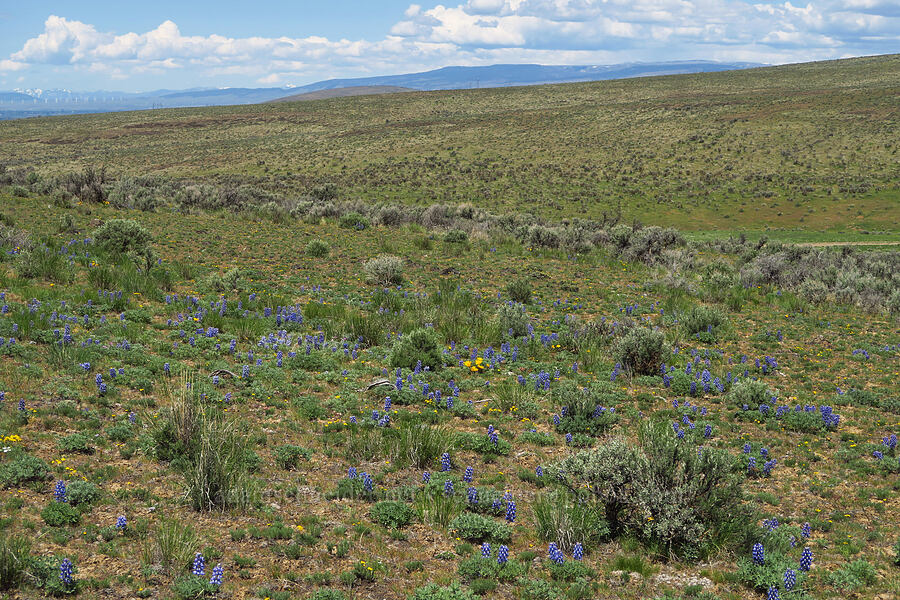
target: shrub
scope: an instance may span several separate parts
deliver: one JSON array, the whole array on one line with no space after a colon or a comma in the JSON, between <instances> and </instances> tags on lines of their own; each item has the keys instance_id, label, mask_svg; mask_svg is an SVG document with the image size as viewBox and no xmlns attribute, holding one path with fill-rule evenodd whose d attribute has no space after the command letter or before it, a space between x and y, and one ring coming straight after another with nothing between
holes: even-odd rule
<instances>
[{"instance_id":1,"label":"shrub","mask_svg":"<svg viewBox=\"0 0 900 600\"><path fill-rule=\"evenodd\" d=\"M363 264L363 270L369 283L379 285L399 285L403 280L403 261L399 257L391 255L381 255L367 261Z\"/></svg>"},{"instance_id":2,"label":"shrub","mask_svg":"<svg viewBox=\"0 0 900 600\"><path fill-rule=\"evenodd\" d=\"M680 316L680 324L684 332L688 335L693 335L700 334L703 341L710 342L715 341L727 319L723 312L717 308L702 306L694 306L685 314Z\"/></svg>"},{"instance_id":3,"label":"shrub","mask_svg":"<svg viewBox=\"0 0 900 600\"><path fill-rule=\"evenodd\" d=\"M525 336L528 332L529 318L524 306L521 304L511 302L502 304L498 308L497 315L501 332L504 335L508 335L516 338Z\"/></svg>"},{"instance_id":4,"label":"shrub","mask_svg":"<svg viewBox=\"0 0 900 600\"><path fill-rule=\"evenodd\" d=\"M90 202L103 203L107 198L107 193L104 184L107 182L105 168L98 168L91 166L87 166L80 172L75 172L69 173L61 177L59 181L60 187L67 193L85 202Z\"/></svg>"},{"instance_id":5,"label":"shrub","mask_svg":"<svg viewBox=\"0 0 900 600\"><path fill-rule=\"evenodd\" d=\"M1 537L0 542L0 589L4 590L15 589L22 583L28 572L31 561L30 551L32 546L27 538L19 537Z\"/></svg>"},{"instance_id":6,"label":"shrub","mask_svg":"<svg viewBox=\"0 0 900 600\"><path fill-rule=\"evenodd\" d=\"M479 542L488 540L500 543L508 542L511 538L511 531L507 525L498 522L491 518L467 512L458 516L450 522L449 527L453 535L466 540Z\"/></svg>"},{"instance_id":7,"label":"shrub","mask_svg":"<svg viewBox=\"0 0 900 600\"><path fill-rule=\"evenodd\" d=\"M91 505L98 501L101 496L100 488L96 485L90 482L82 480L75 480L67 485L66 491L66 495L70 504L74 506Z\"/></svg>"},{"instance_id":8,"label":"shrub","mask_svg":"<svg viewBox=\"0 0 900 600\"><path fill-rule=\"evenodd\" d=\"M151 245L153 240L152 236L146 229L136 222L130 219L110 219L94 231L92 235L95 243L110 252L129 256L138 263L143 262L147 270L151 268L155 255Z\"/></svg>"},{"instance_id":9,"label":"shrub","mask_svg":"<svg viewBox=\"0 0 900 600\"><path fill-rule=\"evenodd\" d=\"M370 224L368 218L356 212L350 212L341 216L339 220L339 224L341 228L362 230L368 228Z\"/></svg>"},{"instance_id":10,"label":"shrub","mask_svg":"<svg viewBox=\"0 0 900 600\"><path fill-rule=\"evenodd\" d=\"M395 529L399 529L409 524L413 517L413 510L405 503L393 501L381 501L373 505L370 511L370 516L373 520L387 527Z\"/></svg>"},{"instance_id":11,"label":"shrub","mask_svg":"<svg viewBox=\"0 0 900 600\"><path fill-rule=\"evenodd\" d=\"M275 460L277 465L282 468L288 470L296 469L301 458L308 460L312 453L308 450L299 446L288 444L277 447L275 453Z\"/></svg>"},{"instance_id":12,"label":"shrub","mask_svg":"<svg viewBox=\"0 0 900 600\"><path fill-rule=\"evenodd\" d=\"M640 430L640 446L632 446L621 439L613 439L593 449L581 452L557 464L553 470L561 483L576 493L591 493L604 509L604 515L613 536L628 531L644 542L650 550L662 555L677 555L693 558L707 554L715 547L736 543L745 540L753 517L742 506L742 474L736 458L724 450L704 448L700 453L696 447L678 440L668 425L645 423Z\"/></svg>"},{"instance_id":13,"label":"shrub","mask_svg":"<svg viewBox=\"0 0 900 600\"><path fill-rule=\"evenodd\" d=\"M527 304L531 301L532 291L532 287L528 279L520 278L509 283L506 288L506 292L512 301L522 304Z\"/></svg>"},{"instance_id":14,"label":"shrub","mask_svg":"<svg viewBox=\"0 0 900 600\"><path fill-rule=\"evenodd\" d=\"M744 378L735 383L725 396L725 400L737 408L742 409L746 406L748 411L758 411L760 404L771 404L774 394L769 388L767 384L761 381Z\"/></svg>"},{"instance_id":15,"label":"shrub","mask_svg":"<svg viewBox=\"0 0 900 600\"><path fill-rule=\"evenodd\" d=\"M622 257L627 260L652 264L658 263L665 251L677 246L684 245L684 240L677 230L655 226L645 227L632 231L626 226L618 226L612 230L625 227L617 232L620 236L616 243L620 245Z\"/></svg>"},{"instance_id":16,"label":"shrub","mask_svg":"<svg viewBox=\"0 0 900 600\"><path fill-rule=\"evenodd\" d=\"M50 472L49 467L46 462L37 457L22 453L9 462L0 466L0 483L4 487L20 486L25 483L31 481L39 481L46 480L49 476Z\"/></svg>"},{"instance_id":17,"label":"shrub","mask_svg":"<svg viewBox=\"0 0 900 600\"><path fill-rule=\"evenodd\" d=\"M309 242L306 247L306 252L308 256L319 258L328 256L330 252L330 245L321 240L316 239Z\"/></svg>"},{"instance_id":18,"label":"shrub","mask_svg":"<svg viewBox=\"0 0 900 600\"><path fill-rule=\"evenodd\" d=\"M332 183L326 183L314 187L311 191L310 195L317 200L325 202L333 200L337 197L338 189L336 185Z\"/></svg>"},{"instance_id":19,"label":"shrub","mask_svg":"<svg viewBox=\"0 0 900 600\"><path fill-rule=\"evenodd\" d=\"M210 288L219 293L242 290L244 286L242 279L241 269L233 268L223 274L215 273L210 275L206 281Z\"/></svg>"},{"instance_id":20,"label":"shrub","mask_svg":"<svg viewBox=\"0 0 900 600\"><path fill-rule=\"evenodd\" d=\"M422 367L428 367L433 371L441 368L443 364L441 353L441 347L437 337L433 330L429 328L419 328L399 338L390 355L390 366L412 369L421 361Z\"/></svg>"},{"instance_id":21,"label":"shrub","mask_svg":"<svg viewBox=\"0 0 900 600\"><path fill-rule=\"evenodd\" d=\"M665 342L665 336L662 332L641 327L634 327L618 340L614 349L614 353L618 361L625 367L638 374L653 374L658 372L661 365L667 357L669 352Z\"/></svg>"},{"instance_id":22,"label":"shrub","mask_svg":"<svg viewBox=\"0 0 900 600\"><path fill-rule=\"evenodd\" d=\"M41 278L60 283L68 282L73 274L66 264L65 255L44 245L31 248L20 255L17 262L17 268L19 276L25 279L32 279Z\"/></svg>"},{"instance_id":23,"label":"shrub","mask_svg":"<svg viewBox=\"0 0 900 600\"><path fill-rule=\"evenodd\" d=\"M461 244L467 243L469 238L467 232L458 229L454 229L447 232L444 237L444 241L448 243Z\"/></svg>"},{"instance_id":24,"label":"shrub","mask_svg":"<svg viewBox=\"0 0 900 600\"><path fill-rule=\"evenodd\" d=\"M80 522L80 512L65 502L52 502L41 511L41 516L46 523L51 526L56 527L76 524Z\"/></svg>"}]
</instances>

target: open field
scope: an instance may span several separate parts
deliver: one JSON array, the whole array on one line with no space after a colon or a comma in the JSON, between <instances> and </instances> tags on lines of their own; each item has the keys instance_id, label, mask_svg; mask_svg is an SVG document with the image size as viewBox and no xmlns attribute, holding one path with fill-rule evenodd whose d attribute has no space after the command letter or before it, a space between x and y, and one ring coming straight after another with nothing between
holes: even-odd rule
<instances>
[{"instance_id":1,"label":"open field","mask_svg":"<svg viewBox=\"0 0 900 600\"><path fill-rule=\"evenodd\" d=\"M306 194L321 183L335 183L341 199L419 204L471 202L496 212L529 211L547 218L599 218L606 213L689 231L792 230L844 232L900 230L900 191L897 186L900 57L895 55L729 72L532 87L400 94L310 102L42 118L0 123L3 160L9 168L33 167L43 174L56 174L91 164L107 166L111 174L159 174L223 184L252 184L289 197Z\"/></svg>"},{"instance_id":2,"label":"open field","mask_svg":"<svg viewBox=\"0 0 900 600\"><path fill-rule=\"evenodd\" d=\"M412 600L583 600L894 599L900 596L900 269L896 126L900 58L895 56L727 73L534 88L407 94L267 105L101 115L0 123L5 166L0 175L0 598Z\"/></svg>"},{"instance_id":3,"label":"open field","mask_svg":"<svg viewBox=\"0 0 900 600\"><path fill-rule=\"evenodd\" d=\"M401 598L429 582L466 588L498 598L762 598L766 585L780 585L782 598L889 598L897 594L898 456L889 436L900 431L897 380L900 354L896 318L830 302L814 305L772 284L723 295L704 266L693 293L667 286L664 268L624 260L601 248L575 257L565 250L530 249L508 238L451 239L417 226L345 228L335 221L277 223L247 214L142 212L3 196L4 219L53 247L46 266L33 267L39 248L1 255L0 431L9 450L0 459L5 535L27 535L50 576L25 575L23 597L39 597L63 556L74 561L80 595L109 598ZM621 530L604 520L562 526L548 514L568 494L554 482L560 460L619 438L636 445L654 422L677 462L699 453L722 453L729 479L743 491L728 500L725 526L669 538L671 502L696 509L692 496L651 497L619 514ZM211 417L237 423L247 462L228 466L243 474L207 507L193 495L194 451L171 445L179 430L170 410L186 404ZM85 241L99 221L134 217L152 234L159 264L142 273L131 259ZM667 378L621 368L623 330L661 330ZM399 332L408 336L424 323L435 331L442 369L420 372L395 366ZM404 259L400 287L368 284L361 264L384 252ZM225 569L225 583L211 592L185 573L196 551ZM56 481L63 480L80 501L67 521L50 514ZM768 408L749 406L735 379L758 379L775 397ZM510 309L508 283L523 280L534 289L528 305ZM602 417L572 415L582 387ZM714 325L688 325L696 305L710 308ZM750 548L763 542L770 567L752 567ZM548 560L547 545L558 538L566 556L563 566ZM699 247L699 259L728 264L733 258ZM800 581L790 592L780 582L787 567ZM803 547L815 557L809 575L800 569ZM509 563L496 570L499 546L508 548ZM820 415L826 405L841 418L832 425ZM194 393L183 394L182 373L190 373ZM585 557L574 561L572 542L581 541ZM461 364L475 356L483 361L484 371ZM309 246L315 239L328 245L327 256ZM407 432L431 441L410 447ZM484 540L491 544L490 558L478 558ZM636 529L635 516L660 528ZM444 450L451 456L449 471L441 472ZM114 528L118 516L127 517L125 530ZM219 431L219 448L234 439ZM427 589L414 598L442 598ZM468 486L482 499L473 505Z\"/></svg>"}]
</instances>

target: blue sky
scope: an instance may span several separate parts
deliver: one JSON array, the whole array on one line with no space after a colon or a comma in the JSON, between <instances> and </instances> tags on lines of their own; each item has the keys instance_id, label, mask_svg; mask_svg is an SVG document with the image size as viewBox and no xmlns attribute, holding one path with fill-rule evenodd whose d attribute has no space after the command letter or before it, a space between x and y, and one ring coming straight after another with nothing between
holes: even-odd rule
<instances>
[{"instance_id":1,"label":"blue sky","mask_svg":"<svg viewBox=\"0 0 900 600\"><path fill-rule=\"evenodd\" d=\"M0 89L25 88L134 91L205 86L297 86L326 78L402 73L453 65L482 65L498 63L590 64L693 59L760 62L770 64L900 52L900 0L811 0L804 4L755 0L459 0L442 3L383 0L358 2L331 0L327 2L255 0L251 2L208 2L204 0L122 2L32 0L0 4Z\"/></svg>"}]
</instances>

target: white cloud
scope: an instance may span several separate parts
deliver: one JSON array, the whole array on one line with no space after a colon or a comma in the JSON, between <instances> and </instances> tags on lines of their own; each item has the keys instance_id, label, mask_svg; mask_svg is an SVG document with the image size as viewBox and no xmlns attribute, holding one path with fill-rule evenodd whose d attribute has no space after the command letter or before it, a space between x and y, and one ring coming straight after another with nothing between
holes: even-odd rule
<instances>
[{"instance_id":1,"label":"white cloud","mask_svg":"<svg viewBox=\"0 0 900 600\"><path fill-rule=\"evenodd\" d=\"M146 32L101 32L93 25L55 15L46 18L43 32L25 41L21 49L0 60L0 72L27 71L45 65L57 69L82 70L120 78L151 73L190 72L192 77L241 77L264 84L299 83L322 77L363 75L421 70L452 64L475 65L502 62L538 62L554 64L584 64L679 59L748 60L774 63L893 51L900 47L900 9L896 0L823 0L767 2L763 0L468 0L458 4L410 5L382 39L329 39L321 36L232 38L212 33L204 36L184 36L175 22L168 20Z\"/></svg>"}]
</instances>

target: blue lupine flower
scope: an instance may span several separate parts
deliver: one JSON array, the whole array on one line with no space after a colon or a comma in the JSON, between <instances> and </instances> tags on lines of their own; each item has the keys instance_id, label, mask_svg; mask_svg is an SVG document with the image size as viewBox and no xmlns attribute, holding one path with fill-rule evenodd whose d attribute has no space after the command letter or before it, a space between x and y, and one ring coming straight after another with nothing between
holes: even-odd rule
<instances>
[{"instance_id":1,"label":"blue lupine flower","mask_svg":"<svg viewBox=\"0 0 900 600\"><path fill-rule=\"evenodd\" d=\"M490 544L486 542L484 542L481 547L481 556L484 558L490 558L492 551Z\"/></svg>"},{"instance_id":2,"label":"blue lupine flower","mask_svg":"<svg viewBox=\"0 0 900 600\"><path fill-rule=\"evenodd\" d=\"M58 480L55 485L54 492L54 497L57 502L66 503L67 501L67 496L66 483L62 480Z\"/></svg>"},{"instance_id":3,"label":"blue lupine flower","mask_svg":"<svg viewBox=\"0 0 900 600\"><path fill-rule=\"evenodd\" d=\"M497 562L501 565L505 564L508 560L509 548L505 545L501 545L498 550Z\"/></svg>"},{"instance_id":4,"label":"blue lupine flower","mask_svg":"<svg viewBox=\"0 0 900 600\"><path fill-rule=\"evenodd\" d=\"M195 555L193 562L192 569L192 573L196 576L201 577L205 575L205 560L202 554L198 552Z\"/></svg>"},{"instance_id":5,"label":"blue lupine flower","mask_svg":"<svg viewBox=\"0 0 900 600\"><path fill-rule=\"evenodd\" d=\"M471 466L467 466L464 473L463 480L466 482L472 482L474 471L472 467Z\"/></svg>"},{"instance_id":6,"label":"blue lupine flower","mask_svg":"<svg viewBox=\"0 0 900 600\"><path fill-rule=\"evenodd\" d=\"M813 553L809 547L805 547L801 554L800 565L800 570L807 572L810 570L813 560Z\"/></svg>"},{"instance_id":7,"label":"blue lupine flower","mask_svg":"<svg viewBox=\"0 0 900 600\"><path fill-rule=\"evenodd\" d=\"M478 495L477 488L473 487L469 487L467 490L467 499L469 503L474 505L478 503Z\"/></svg>"},{"instance_id":8,"label":"blue lupine flower","mask_svg":"<svg viewBox=\"0 0 900 600\"><path fill-rule=\"evenodd\" d=\"M369 474L364 472L362 475L363 483L364 490L370 494L374 488L372 480Z\"/></svg>"},{"instance_id":9,"label":"blue lupine flower","mask_svg":"<svg viewBox=\"0 0 900 600\"><path fill-rule=\"evenodd\" d=\"M566 441L566 444L571 444L573 440L573 436L571 433L567 433L565 437Z\"/></svg>"},{"instance_id":10,"label":"blue lupine flower","mask_svg":"<svg viewBox=\"0 0 900 600\"><path fill-rule=\"evenodd\" d=\"M754 563L758 565L763 565L765 561L764 556L764 549L762 543L755 543L752 548L752 555Z\"/></svg>"},{"instance_id":11,"label":"blue lupine flower","mask_svg":"<svg viewBox=\"0 0 900 600\"><path fill-rule=\"evenodd\" d=\"M810 524L807 522L801 526L801 535L805 538L809 538L811 535L811 528Z\"/></svg>"},{"instance_id":12,"label":"blue lupine flower","mask_svg":"<svg viewBox=\"0 0 900 600\"><path fill-rule=\"evenodd\" d=\"M452 466L450 457L450 453L444 452L441 457L441 472L445 472L450 471Z\"/></svg>"},{"instance_id":13,"label":"blue lupine flower","mask_svg":"<svg viewBox=\"0 0 900 600\"><path fill-rule=\"evenodd\" d=\"M712 426L708 424L705 427L704 433L704 437L706 438L710 438L712 434Z\"/></svg>"},{"instance_id":14,"label":"blue lupine flower","mask_svg":"<svg viewBox=\"0 0 900 600\"><path fill-rule=\"evenodd\" d=\"M358 475L357 470L355 467L349 467L348 469L348 473L347 477L350 479L356 479Z\"/></svg>"},{"instance_id":15,"label":"blue lupine flower","mask_svg":"<svg viewBox=\"0 0 900 600\"><path fill-rule=\"evenodd\" d=\"M210 584L216 586L220 586L222 582L223 578L224 570L221 564L217 564L213 569L211 577L209 581Z\"/></svg>"},{"instance_id":16,"label":"blue lupine flower","mask_svg":"<svg viewBox=\"0 0 900 600\"><path fill-rule=\"evenodd\" d=\"M430 482L431 478L430 473L426 471L427 472L423 472L422 477L423 484L426 484Z\"/></svg>"},{"instance_id":17,"label":"blue lupine flower","mask_svg":"<svg viewBox=\"0 0 900 600\"><path fill-rule=\"evenodd\" d=\"M583 548L581 543L575 543L573 550L573 556L574 560L579 561L583 559Z\"/></svg>"},{"instance_id":18,"label":"blue lupine flower","mask_svg":"<svg viewBox=\"0 0 900 600\"><path fill-rule=\"evenodd\" d=\"M796 583L796 572L792 569L787 569L784 574L784 586L786 591L790 591L794 587Z\"/></svg>"},{"instance_id":19,"label":"blue lupine flower","mask_svg":"<svg viewBox=\"0 0 900 600\"><path fill-rule=\"evenodd\" d=\"M539 464L536 468L535 472L537 477L539 478L543 477L544 473L542 468Z\"/></svg>"},{"instance_id":20,"label":"blue lupine flower","mask_svg":"<svg viewBox=\"0 0 900 600\"><path fill-rule=\"evenodd\" d=\"M123 515L116 518L115 528L121 530L125 530L127 526L127 517Z\"/></svg>"},{"instance_id":21,"label":"blue lupine flower","mask_svg":"<svg viewBox=\"0 0 900 600\"><path fill-rule=\"evenodd\" d=\"M72 585L74 581L73 576L73 564L68 558L64 558L60 565L60 571L59 578L64 586L68 586Z\"/></svg>"},{"instance_id":22,"label":"blue lupine flower","mask_svg":"<svg viewBox=\"0 0 900 600\"><path fill-rule=\"evenodd\" d=\"M875 459L878 460L882 460L884 456L882 452L878 450L874 450L872 454Z\"/></svg>"},{"instance_id":23,"label":"blue lupine flower","mask_svg":"<svg viewBox=\"0 0 900 600\"><path fill-rule=\"evenodd\" d=\"M509 501L507 504L506 517L506 521L512 523L515 521L516 515L516 505L514 501Z\"/></svg>"},{"instance_id":24,"label":"blue lupine flower","mask_svg":"<svg viewBox=\"0 0 900 600\"><path fill-rule=\"evenodd\" d=\"M565 561L564 556L562 552L558 547L556 543L551 542L548 547L548 551L549 557L551 561L557 564L563 564Z\"/></svg>"},{"instance_id":25,"label":"blue lupine flower","mask_svg":"<svg viewBox=\"0 0 900 600\"><path fill-rule=\"evenodd\" d=\"M774 586L769 586L767 593L767 600L780 600L778 589Z\"/></svg>"},{"instance_id":26,"label":"blue lupine flower","mask_svg":"<svg viewBox=\"0 0 900 600\"><path fill-rule=\"evenodd\" d=\"M449 496L453 495L454 491L453 481L449 479L446 479L444 485L444 491L445 495Z\"/></svg>"}]
</instances>

